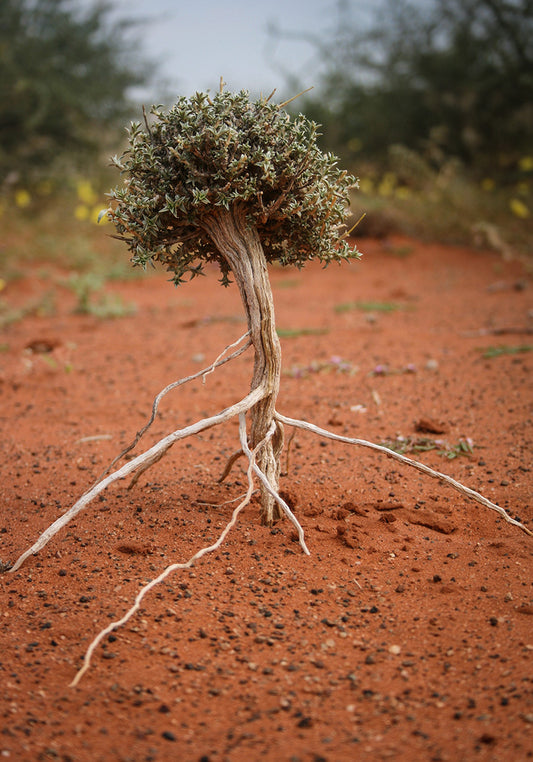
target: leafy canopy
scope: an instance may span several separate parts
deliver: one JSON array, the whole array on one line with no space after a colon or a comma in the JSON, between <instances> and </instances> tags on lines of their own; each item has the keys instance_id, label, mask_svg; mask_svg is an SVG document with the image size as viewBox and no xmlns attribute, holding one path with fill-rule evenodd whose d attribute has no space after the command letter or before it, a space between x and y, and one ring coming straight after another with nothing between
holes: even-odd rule
<instances>
[{"instance_id":1,"label":"leafy canopy","mask_svg":"<svg viewBox=\"0 0 533 762\"><path fill-rule=\"evenodd\" d=\"M145 266L148 262L161 261L174 273L174 283L179 284L187 273L192 277L202 273L203 262L216 261L221 267L223 284L228 284L228 266L206 231L205 222L209 217L237 207L244 209L249 225L256 225L267 260L300 267L307 261L315 258L325 263L358 255L340 239L348 201L348 192L357 180L338 168L336 157L319 149L317 145L317 125L301 115L292 119L282 107L262 98L252 103L247 92L232 93L222 91L212 98L206 93L197 93L189 99L182 96L167 114L160 108L152 108L153 125L133 123L129 132L129 147L122 156L113 160L126 176L125 184L111 192L112 203L108 213L122 240L128 243L134 264Z\"/></svg>"}]
</instances>

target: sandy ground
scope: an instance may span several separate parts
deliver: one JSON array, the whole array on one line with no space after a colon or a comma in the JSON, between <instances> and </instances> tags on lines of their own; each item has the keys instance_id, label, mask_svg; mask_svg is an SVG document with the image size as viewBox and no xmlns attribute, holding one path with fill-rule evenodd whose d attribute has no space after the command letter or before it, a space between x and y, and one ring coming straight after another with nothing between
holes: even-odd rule
<instances>
[{"instance_id":1,"label":"sandy ground","mask_svg":"<svg viewBox=\"0 0 533 762\"><path fill-rule=\"evenodd\" d=\"M240 460L224 484L216 484L227 458L239 446L236 420L178 444L129 491L125 480L112 485L15 573L1 574L0 751L1 759L124 762L278 760L310 762L356 760L525 760L533 757L533 539L495 514L437 481L380 454L297 431L283 457L282 487L303 527L311 556L304 556L287 520L268 530L259 524L256 496L221 548L187 570L175 572L145 597L141 611L98 646L90 669L76 688L68 688L94 635L128 610L140 588L172 562L184 561L218 537L246 486L245 463ZM531 479L533 290L525 266L490 253L396 240L362 242L363 262L299 271L274 268L271 274L285 365L278 410L345 435L389 443L480 492L532 528ZM205 366L245 330L236 288L221 289L215 272L175 290L165 273L106 287L136 308L135 314L111 320L73 313L76 298L60 284L63 274L41 269L8 284L2 293L4 309L30 312L3 327L0 343L0 558L7 567L63 512L69 508L146 421L155 395L164 386ZM168 394L143 448L162 436L239 400L248 390L252 358L246 354L201 380ZM52 311L25 308L52 302Z\"/></svg>"}]
</instances>

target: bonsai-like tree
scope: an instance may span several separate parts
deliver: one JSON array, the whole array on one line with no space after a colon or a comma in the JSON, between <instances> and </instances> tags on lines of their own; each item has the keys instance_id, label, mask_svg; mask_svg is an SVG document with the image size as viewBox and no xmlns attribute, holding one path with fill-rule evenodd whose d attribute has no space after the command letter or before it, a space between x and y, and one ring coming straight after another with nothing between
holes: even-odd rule
<instances>
[{"instance_id":1,"label":"bonsai-like tree","mask_svg":"<svg viewBox=\"0 0 533 762\"><path fill-rule=\"evenodd\" d=\"M275 325L273 301L267 268L269 261L300 267L313 258L328 263L359 255L340 239L350 188L357 180L338 168L336 157L321 152L317 145L317 125L301 115L293 119L281 106L272 104L268 98L251 102L246 92L232 94L221 89L213 99L199 92L190 100L182 97L168 113L152 108L155 123L143 130L139 123L131 126L129 150L114 162L128 178L123 186L112 193L113 203L108 215L132 253L132 263L144 266L156 260L172 272L175 284L202 274L206 261L219 264L223 286L234 279L240 292L255 355L250 394L250 447L255 448L273 426L273 434L258 453L258 465L273 491L261 483L261 521L269 526L283 514L271 491L278 492L279 460L283 442L283 427L274 414L280 382L281 352Z\"/></svg>"},{"instance_id":2,"label":"bonsai-like tree","mask_svg":"<svg viewBox=\"0 0 533 762\"><path fill-rule=\"evenodd\" d=\"M181 98L168 113L153 108L153 124L132 124L128 150L114 162L125 175L125 183L111 193L111 206L106 212L132 253L132 264L144 266L159 261L171 271L175 283L200 275L206 262L218 263L223 286L234 278L239 288L248 324L248 332L228 347L207 369L170 384L156 396L150 420L95 484L27 549L9 570L16 571L29 555L37 553L64 525L110 484L133 473L132 486L143 472L166 454L177 441L238 416L240 449L228 460L223 479L239 455L247 456L248 489L216 543L198 550L187 562L170 564L160 575L142 588L128 612L119 620L110 624L92 641L74 685L88 667L95 647L107 633L127 621L139 607L145 594L175 569L189 567L196 559L219 547L254 491L254 476L259 479L262 523L270 525L284 514L295 524L303 551L308 553L302 527L279 493L280 454L283 446L283 425L298 427L324 437L377 450L446 483L480 503L498 512L504 519L531 535L530 530L500 507L446 475L383 446L363 440L337 435L307 422L283 416L275 407L280 383L281 357L267 266L270 261L300 267L313 258L327 263L360 256L346 245L343 229L349 190L357 181L338 168L335 156L321 153L317 145L317 126L302 115L292 118L268 97L251 102L247 93L224 93L221 80L220 92L212 98L200 92L190 99ZM250 391L239 401L224 410L171 433L112 472L114 464L134 447L155 419L160 399L173 388L213 371L216 367L240 354L252 344L255 357Z\"/></svg>"}]
</instances>

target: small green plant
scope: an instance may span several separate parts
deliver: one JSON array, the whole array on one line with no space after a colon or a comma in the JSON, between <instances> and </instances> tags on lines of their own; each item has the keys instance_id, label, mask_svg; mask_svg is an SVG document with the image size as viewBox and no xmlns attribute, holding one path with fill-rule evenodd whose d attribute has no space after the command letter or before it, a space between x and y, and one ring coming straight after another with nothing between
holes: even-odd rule
<instances>
[{"instance_id":1,"label":"small green plant","mask_svg":"<svg viewBox=\"0 0 533 762\"><path fill-rule=\"evenodd\" d=\"M358 371L357 367L337 356L333 356L327 361L313 361L305 365L294 365L287 371L287 375L297 379L306 377L312 374L321 373L327 373L334 372L340 374L354 375Z\"/></svg>"},{"instance_id":2,"label":"small green plant","mask_svg":"<svg viewBox=\"0 0 533 762\"><path fill-rule=\"evenodd\" d=\"M136 309L135 304L126 304L119 295L115 294L102 293L96 302L92 296L102 289L104 282L100 276L93 272L72 274L66 283L76 295L78 300L74 310L77 314L92 315L103 319L124 317L135 313Z\"/></svg>"},{"instance_id":3,"label":"small green plant","mask_svg":"<svg viewBox=\"0 0 533 762\"><path fill-rule=\"evenodd\" d=\"M400 310L405 309L405 306L394 302L355 301L355 302L342 303L335 306L335 312L342 313L354 310L362 311L367 313L372 312L390 313Z\"/></svg>"},{"instance_id":4,"label":"small green plant","mask_svg":"<svg viewBox=\"0 0 533 762\"><path fill-rule=\"evenodd\" d=\"M40 317L53 315L56 311L55 294L52 289L44 293L39 299L30 301L26 304L17 308L11 308L6 301L0 299L0 327L4 327L18 322L28 316L33 315Z\"/></svg>"},{"instance_id":5,"label":"small green plant","mask_svg":"<svg viewBox=\"0 0 533 762\"><path fill-rule=\"evenodd\" d=\"M296 338L301 336L314 335L323 335L328 333L330 329L324 328L309 328L291 329L277 328L277 333L280 338Z\"/></svg>"},{"instance_id":6,"label":"small green plant","mask_svg":"<svg viewBox=\"0 0 533 762\"><path fill-rule=\"evenodd\" d=\"M292 278L289 278L278 281L274 286L279 289L291 289L299 286L301 282L297 279Z\"/></svg>"},{"instance_id":7,"label":"small green plant","mask_svg":"<svg viewBox=\"0 0 533 762\"><path fill-rule=\"evenodd\" d=\"M498 346L493 346L486 348L478 349L482 353L482 357L486 359L490 359L506 355L513 355L525 353L533 351L533 345L517 345L513 346L507 345L502 345Z\"/></svg>"},{"instance_id":8,"label":"small green plant","mask_svg":"<svg viewBox=\"0 0 533 762\"><path fill-rule=\"evenodd\" d=\"M463 439L459 439L457 443L451 446L447 441L424 437L404 437L398 436L397 438L384 440L382 444L389 449L400 454L411 453L418 453L432 451L436 451L451 461L461 455L472 455L474 448L474 444L470 438Z\"/></svg>"},{"instance_id":9,"label":"small green plant","mask_svg":"<svg viewBox=\"0 0 533 762\"><path fill-rule=\"evenodd\" d=\"M76 273L71 275L67 282L68 287L73 291L77 298L77 303L74 311L79 314L90 314L91 310L91 299L92 295L101 289L103 285L102 279L93 272L80 274Z\"/></svg>"},{"instance_id":10,"label":"small green plant","mask_svg":"<svg viewBox=\"0 0 533 762\"><path fill-rule=\"evenodd\" d=\"M137 309L136 304L125 302L119 294L111 293L103 293L96 302L90 304L88 314L91 314L101 319L112 319L126 317L136 313Z\"/></svg>"}]
</instances>

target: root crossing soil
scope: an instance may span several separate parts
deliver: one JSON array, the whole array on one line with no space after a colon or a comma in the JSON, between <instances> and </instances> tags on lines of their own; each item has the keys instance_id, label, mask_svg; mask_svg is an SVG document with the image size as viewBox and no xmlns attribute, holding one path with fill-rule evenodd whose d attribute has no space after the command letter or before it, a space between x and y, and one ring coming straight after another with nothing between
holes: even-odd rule
<instances>
[{"instance_id":1,"label":"root crossing soil","mask_svg":"<svg viewBox=\"0 0 533 762\"><path fill-rule=\"evenodd\" d=\"M222 485L216 481L239 444L237 419L179 443L129 490L126 480L110 487L14 574L0 574L0 752L2 759L109 762L279 760L297 762L372 760L525 760L533 757L533 540L495 514L424 475L382 456L287 427L280 490L302 525L311 557L303 555L293 526L285 519L269 529L260 525L257 493L222 546L189 569L176 571L144 598L141 611L97 647L91 667L76 688L68 688L94 635L128 610L140 589L172 562L183 562L218 538L247 487L245 458L239 459ZM533 293L526 267L489 253L395 239L362 244L362 262L298 271L273 267L271 277L283 358L279 412L345 435L388 444L477 490L532 529L531 480ZM2 303L25 317L3 322L0 359L0 560L8 565L78 499L149 418L154 397L164 386L209 364L246 329L236 288L221 289L215 272L174 290L165 273L105 287L137 312L112 320L75 312L76 298L62 285L64 274L40 269L6 285ZM253 359L248 351L208 376L167 394L143 446L238 401L249 389ZM52 294L53 310L30 309L46 296Z\"/></svg>"}]
</instances>

